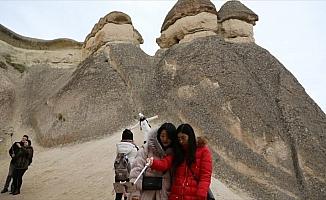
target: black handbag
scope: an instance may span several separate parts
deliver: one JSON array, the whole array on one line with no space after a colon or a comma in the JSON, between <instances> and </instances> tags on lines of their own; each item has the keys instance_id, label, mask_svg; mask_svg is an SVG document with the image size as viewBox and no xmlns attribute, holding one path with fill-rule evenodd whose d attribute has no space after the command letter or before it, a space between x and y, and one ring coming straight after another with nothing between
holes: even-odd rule
<instances>
[{"instance_id":1,"label":"black handbag","mask_svg":"<svg viewBox=\"0 0 326 200\"><path fill-rule=\"evenodd\" d=\"M142 185L142 190L161 190L162 188L162 184L163 178L161 177L144 176L143 176Z\"/></svg>"}]
</instances>

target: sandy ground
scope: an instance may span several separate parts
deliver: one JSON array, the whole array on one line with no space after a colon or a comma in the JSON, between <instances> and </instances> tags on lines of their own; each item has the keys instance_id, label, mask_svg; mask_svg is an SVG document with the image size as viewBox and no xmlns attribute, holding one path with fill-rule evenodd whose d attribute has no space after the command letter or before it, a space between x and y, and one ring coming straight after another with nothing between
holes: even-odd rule
<instances>
[{"instance_id":1,"label":"sandy ground","mask_svg":"<svg viewBox=\"0 0 326 200\"><path fill-rule=\"evenodd\" d=\"M8 193L0 194L0 200L13 200L15 199L24 200L113 200L115 196L112 192L114 188L112 184L114 179L113 161L115 157L115 153L116 149L115 145L121 138L121 132L117 132L103 138L79 144L68 145L60 147L45 149L34 145L35 152L33 162L23 177L23 184L20 195L13 196ZM238 191L237 194L229 189L216 179L212 179L211 187L215 195L216 199L229 200L249 199L246 195L241 193L241 197ZM0 189L4 183L7 175L10 160L9 156L0 159ZM141 144L143 136L138 127L133 130L136 144Z\"/></svg>"}]
</instances>

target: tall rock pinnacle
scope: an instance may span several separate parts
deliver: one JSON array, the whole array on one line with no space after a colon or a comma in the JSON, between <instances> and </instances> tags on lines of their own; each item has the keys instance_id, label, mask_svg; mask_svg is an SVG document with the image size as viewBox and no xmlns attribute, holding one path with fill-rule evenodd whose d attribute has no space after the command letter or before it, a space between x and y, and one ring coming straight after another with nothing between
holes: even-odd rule
<instances>
[{"instance_id":1,"label":"tall rock pinnacle","mask_svg":"<svg viewBox=\"0 0 326 200\"><path fill-rule=\"evenodd\" d=\"M216 35L217 29L217 12L214 5L208 0L179 0L170 11L166 17L161 28L161 35L156 41L158 45L162 48L168 48L176 44L190 41L195 38L200 37L204 37L210 35Z\"/></svg>"},{"instance_id":2,"label":"tall rock pinnacle","mask_svg":"<svg viewBox=\"0 0 326 200\"><path fill-rule=\"evenodd\" d=\"M101 18L97 24L95 24L90 34L86 38L84 42L84 50L83 54L86 56L92 53L98 49L103 45L108 42L115 43L130 43L138 45L143 43L143 39L139 32L133 27L131 19L128 15L122 12L114 11Z\"/></svg>"},{"instance_id":3,"label":"tall rock pinnacle","mask_svg":"<svg viewBox=\"0 0 326 200\"><path fill-rule=\"evenodd\" d=\"M251 10L244 5L240 1L232 0L225 3L220 9L217 14L219 25L220 23L219 29L219 33L223 36L226 41L238 43L247 43L254 42L253 31L253 27L258 20L258 16Z\"/></svg>"}]
</instances>

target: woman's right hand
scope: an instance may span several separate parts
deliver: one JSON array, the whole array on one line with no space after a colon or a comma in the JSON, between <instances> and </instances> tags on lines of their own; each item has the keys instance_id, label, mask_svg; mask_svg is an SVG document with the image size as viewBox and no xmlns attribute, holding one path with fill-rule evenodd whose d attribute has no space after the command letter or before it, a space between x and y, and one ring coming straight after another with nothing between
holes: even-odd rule
<instances>
[{"instance_id":1,"label":"woman's right hand","mask_svg":"<svg viewBox=\"0 0 326 200\"><path fill-rule=\"evenodd\" d=\"M153 162L153 159L155 158L151 157L149 158L147 158L146 161L146 165L150 166L148 167L152 166Z\"/></svg>"}]
</instances>

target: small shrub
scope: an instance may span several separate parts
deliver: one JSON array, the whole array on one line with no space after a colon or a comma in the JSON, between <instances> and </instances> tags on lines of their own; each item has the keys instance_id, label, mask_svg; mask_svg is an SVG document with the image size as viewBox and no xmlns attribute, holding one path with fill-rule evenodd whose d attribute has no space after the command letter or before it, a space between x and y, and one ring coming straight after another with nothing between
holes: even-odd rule
<instances>
[{"instance_id":1,"label":"small shrub","mask_svg":"<svg viewBox=\"0 0 326 200\"><path fill-rule=\"evenodd\" d=\"M57 117L59 121L63 121L64 123L65 119L61 113L60 112L57 116Z\"/></svg>"},{"instance_id":2,"label":"small shrub","mask_svg":"<svg viewBox=\"0 0 326 200\"><path fill-rule=\"evenodd\" d=\"M7 69L7 66L4 62L0 61L0 68L5 69Z\"/></svg>"},{"instance_id":3,"label":"small shrub","mask_svg":"<svg viewBox=\"0 0 326 200\"><path fill-rule=\"evenodd\" d=\"M24 73L22 72L26 71L26 67L23 65L16 63L10 63L12 67L13 65L13 68L17 70L21 73Z\"/></svg>"},{"instance_id":4,"label":"small shrub","mask_svg":"<svg viewBox=\"0 0 326 200\"><path fill-rule=\"evenodd\" d=\"M9 64L15 69L21 73L24 73L22 72L26 71L26 67L24 65L17 63L13 63L11 59L10 55L5 55L4 57L7 63Z\"/></svg>"}]
</instances>

